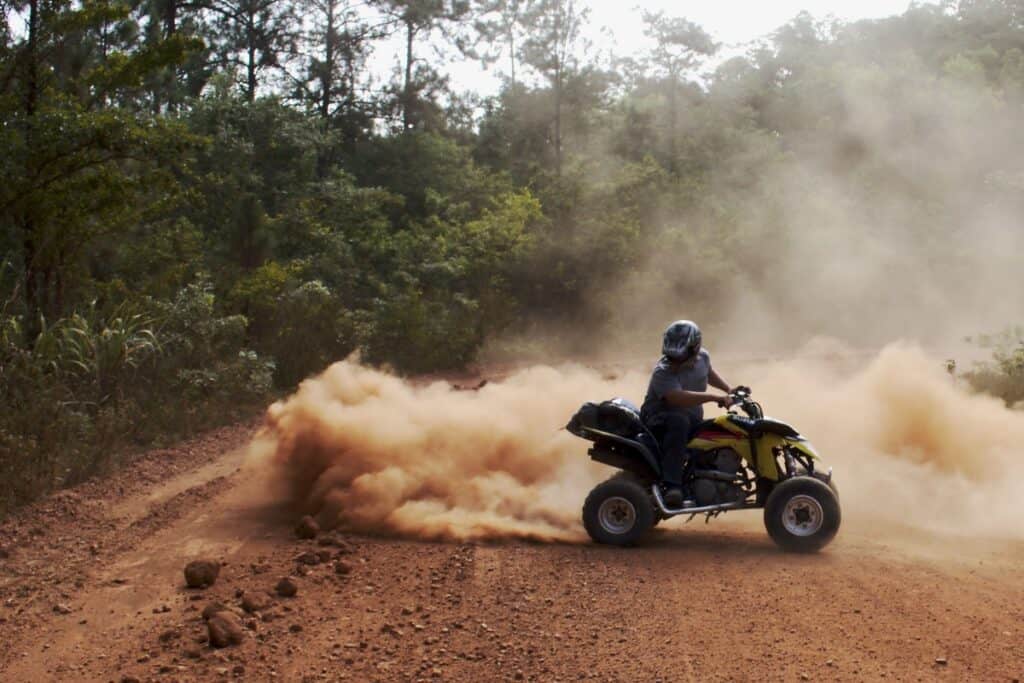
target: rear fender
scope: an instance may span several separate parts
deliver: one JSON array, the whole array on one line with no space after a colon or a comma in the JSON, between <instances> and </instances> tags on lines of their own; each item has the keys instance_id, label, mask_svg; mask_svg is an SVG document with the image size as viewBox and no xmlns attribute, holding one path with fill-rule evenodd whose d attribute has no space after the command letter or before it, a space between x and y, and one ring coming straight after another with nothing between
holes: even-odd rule
<instances>
[{"instance_id":1,"label":"rear fender","mask_svg":"<svg viewBox=\"0 0 1024 683\"><path fill-rule=\"evenodd\" d=\"M658 458L643 444L638 441L600 430L588 427L581 428L587 439L611 441L620 445L636 455L636 459L645 465L656 477L660 477L661 473ZM635 468L627 466L621 459L629 457L619 453L609 452L602 452L599 446L595 445L590 451L591 458L612 466L636 472Z\"/></svg>"}]
</instances>

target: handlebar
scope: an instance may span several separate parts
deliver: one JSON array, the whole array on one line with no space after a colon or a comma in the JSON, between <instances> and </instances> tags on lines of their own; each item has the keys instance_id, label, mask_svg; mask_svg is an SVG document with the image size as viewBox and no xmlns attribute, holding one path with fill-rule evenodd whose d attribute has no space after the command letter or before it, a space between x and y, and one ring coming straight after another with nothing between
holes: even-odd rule
<instances>
[{"instance_id":1,"label":"handlebar","mask_svg":"<svg viewBox=\"0 0 1024 683\"><path fill-rule=\"evenodd\" d=\"M750 399L752 393L751 388L744 386L736 386L729 395L732 399L733 403L727 410L732 413L732 408L738 406L749 417L753 419L758 419L763 418L763 411L760 404Z\"/></svg>"},{"instance_id":2,"label":"handlebar","mask_svg":"<svg viewBox=\"0 0 1024 683\"><path fill-rule=\"evenodd\" d=\"M735 399L740 400L749 398L752 392L750 388L742 385L734 388L730 395Z\"/></svg>"}]
</instances>

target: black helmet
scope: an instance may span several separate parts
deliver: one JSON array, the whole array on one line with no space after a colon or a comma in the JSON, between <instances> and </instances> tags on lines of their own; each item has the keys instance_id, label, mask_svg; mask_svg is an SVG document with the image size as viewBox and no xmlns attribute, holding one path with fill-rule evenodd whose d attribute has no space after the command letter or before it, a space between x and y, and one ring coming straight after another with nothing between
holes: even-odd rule
<instances>
[{"instance_id":1,"label":"black helmet","mask_svg":"<svg viewBox=\"0 0 1024 683\"><path fill-rule=\"evenodd\" d=\"M670 324L664 333L662 351L663 355L673 361L682 362L688 361L698 353L701 347L702 338L700 329L694 322L687 320L679 320Z\"/></svg>"}]
</instances>

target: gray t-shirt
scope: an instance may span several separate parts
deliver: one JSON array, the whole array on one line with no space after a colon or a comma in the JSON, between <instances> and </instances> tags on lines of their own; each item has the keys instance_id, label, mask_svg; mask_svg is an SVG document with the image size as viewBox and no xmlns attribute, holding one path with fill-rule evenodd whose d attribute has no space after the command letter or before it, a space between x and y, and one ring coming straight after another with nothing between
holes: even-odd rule
<instances>
[{"instance_id":1,"label":"gray t-shirt","mask_svg":"<svg viewBox=\"0 0 1024 683\"><path fill-rule=\"evenodd\" d=\"M709 373L712 367L709 353L702 348L695 359L683 365L677 372L673 372L669 360L663 356L655 366L641 411L644 421L648 422L661 414L675 411L685 413L698 422L703 419L703 406L699 405L684 409L671 406L664 399L665 394L673 390L682 390L703 392L707 390Z\"/></svg>"}]
</instances>

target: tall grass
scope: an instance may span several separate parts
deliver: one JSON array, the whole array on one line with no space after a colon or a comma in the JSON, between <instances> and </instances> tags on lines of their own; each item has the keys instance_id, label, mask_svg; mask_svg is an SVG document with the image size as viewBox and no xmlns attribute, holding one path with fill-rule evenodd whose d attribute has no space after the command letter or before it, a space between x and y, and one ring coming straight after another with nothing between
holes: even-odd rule
<instances>
[{"instance_id":1,"label":"tall grass","mask_svg":"<svg viewBox=\"0 0 1024 683\"><path fill-rule=\"evenodd\" d=\"M237 417L249 407L263 402L272 389L273 363L244 348L245 319L217 317L211 292L201 286L186 287L171 304L149 305L146 312L119 310L104 316L92 309L55 321L39 321L40 333L29 339L23 319L11 315L0 316L0 495L0 515L56 487L72 484L114 465L131 448L179 437Z\"/></svg>"}]
</instances>

